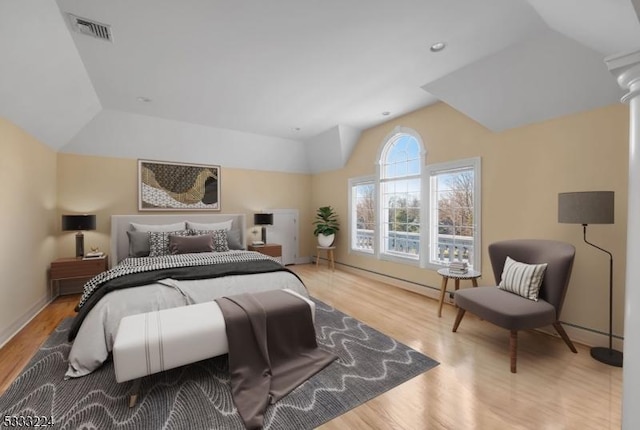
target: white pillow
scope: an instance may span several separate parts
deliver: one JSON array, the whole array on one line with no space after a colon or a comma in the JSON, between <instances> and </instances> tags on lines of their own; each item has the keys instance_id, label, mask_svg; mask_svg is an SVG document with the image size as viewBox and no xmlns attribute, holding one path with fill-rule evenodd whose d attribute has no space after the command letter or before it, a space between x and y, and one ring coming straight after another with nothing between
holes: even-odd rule
<instances>
[{"instance_id":1,"label":"white pillow","mask_svg":"<svg viewBox=\"0 0 640 430\"><path fill-rule=\"evenodd\" d=\"M516 261L507 256L504 267L500 283L499 288L521 296L534 301L538 301L538 295L547 265L546 263L542 264L527 264Z\"/></svg>"},{"instance_id":2,"label":"white pillow","mask_svg":"<svg viewBox=\"0 0 640 430\"><path fill-rule=\"evenodd\" d=\"M130 225L133 231L146 232L167 232L185 230L185 222L181 222L172 224L150 225L144 224L139 224L131 222Z\"/></svg>"},{"instance_id":3,"label":"white pillow","mask_svg":"<svg viewBox=\"0 0 640 430\"><path fill-rule=\"evenodd\" d=\"M196 223L188 221L186 222L187 226L187 229L194 230L205 230L210 231L221 230L225 230L229 231L232 227L233 220L229 220L224 222L216 223Z\"/></svg>"}]
</instances>

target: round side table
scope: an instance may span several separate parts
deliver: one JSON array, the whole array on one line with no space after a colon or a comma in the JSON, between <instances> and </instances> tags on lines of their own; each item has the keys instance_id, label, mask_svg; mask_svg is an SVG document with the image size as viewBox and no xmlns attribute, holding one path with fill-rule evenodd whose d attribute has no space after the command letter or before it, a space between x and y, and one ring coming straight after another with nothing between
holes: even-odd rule
<instances>
[{"instance_id":1,"label":"round side table","mask_svg":"<svg viewBox=\"0 0 640 430\"><path fill-rule=\"evenodd\" d=\"M473 270L469 270L465 273L458 273L452 272L447 268L442 268L437 271L442 277L441 290L438 311L438 317L441 317L441 315L447 284L449 279L454 279L455 283L455 290L457 291L459 287L460 280L471 280L473 287L478 287L477 280L481 275L481 273Z\"/></svg>"}]
</instances>

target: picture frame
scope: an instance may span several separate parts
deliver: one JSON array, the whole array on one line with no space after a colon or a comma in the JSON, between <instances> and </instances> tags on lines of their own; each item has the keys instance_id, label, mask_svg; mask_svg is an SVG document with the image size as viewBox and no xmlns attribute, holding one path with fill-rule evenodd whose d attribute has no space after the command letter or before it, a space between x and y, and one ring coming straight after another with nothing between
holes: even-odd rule
<instances>
[{"instance_id":1,"label":"picture frame","mask_svg":"<svg viewBox=\"0 0 640 430\"><path fill-rule=\"evenodd\" d=\"M175 211L186 210L191 211L198 210L221 211L221 169L219 165L213 165L159 161L138 159L138 211Z\"/></svg>"}]
</instances>

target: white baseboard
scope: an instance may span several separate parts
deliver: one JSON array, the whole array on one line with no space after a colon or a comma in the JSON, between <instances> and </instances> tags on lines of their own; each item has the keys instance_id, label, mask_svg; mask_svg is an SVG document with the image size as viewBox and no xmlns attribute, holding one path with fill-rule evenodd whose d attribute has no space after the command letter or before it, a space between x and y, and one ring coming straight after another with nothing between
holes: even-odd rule
<instances>
[{"instance_id":1,"label":"white baseboard","mask_svg":"<svg viewBox=\"0 0 640 430\"><path fill-rule=\"evenodd\" d=\"M569 337L573 342L588 346L588 347L597 346L608 347L609 343L608 334L602 333L586 328L566 323L562 323L563 326ZM614 337L612 342L613 348L623 352L624 340L619 338ZM551 327L538 330L554 336L559 337L553 328L554 327Z\"/></svg>"},{"instance_id":2,"label":"white baseboard","mask_svg":"<svg viewBox=\"0 0 640 430\"><path fill-rule=\"evenodd\" d=\"M311 256L307 256L305 257L297 257L294 264L308 264L313 262L313 258Z\"/></svg>"},{"instance_id":3,"label":"white baseboard","mask_svg":"<svg viewBox=\"0 0 640 430\"><path fill-rule=\"evenodd\" d=\"M37 315L52 301L45 295L33 305L20 317L9 326L0 332L0 349L9 341Z\"/></svg>"},{"instance_id":4,"label":"white baseboard","mask_svg":"<svg viewBox=\"0 0 640 430\"><path fill-rule=\"evenodd\" d=\"M386 283L393 286L420 294L424 296L439 300L440 288L413 283L409 281L374 272L369 271L350 266L346 266L336 262L336 264L340 266L340 269L346 272L352 273L374 280ZM450 302L447 295L444 302Z\"/></svg>"},{"instance_id":5,"label":"white baseboard","mask_svg":"<svg viewBox=\"0 0 640 430\"><path fill-rule=\"evenodd\" d=\"M337 263L342 271L356 274L366 278L378 281L428 297L439 300L440 288L426 285L422 285L414 283L382 274ZM603 346L608 347L609 342L608 335L588 328L569 323L562 323L569 338L574 342L589 346ZM622 351L624 343L623 339L614 337L613 342L613 348ZM552 326L538 330L554 336L559 337ZM445 295L445 303L454 303L449 294Z\"/></svg>"}]
</instances>

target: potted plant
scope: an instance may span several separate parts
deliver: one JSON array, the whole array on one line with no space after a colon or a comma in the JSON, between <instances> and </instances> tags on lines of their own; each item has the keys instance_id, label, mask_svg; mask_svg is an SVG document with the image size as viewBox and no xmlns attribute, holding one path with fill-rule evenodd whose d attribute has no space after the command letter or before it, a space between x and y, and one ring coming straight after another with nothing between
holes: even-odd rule
<instances>
[{"instance_id":1,"label":"potted plant","mask_svg":"<svg viewBox=\"0 0 640 430\"><path fill-rule=\"evenodd\" d=\"M331 246L335 238L335 234L339 229L338 217L331 206L326 206L318 208L315 221L312 223L315 225L314 234L318 239L318 245L325 247Z\"/></svg>"}]
</instances>

